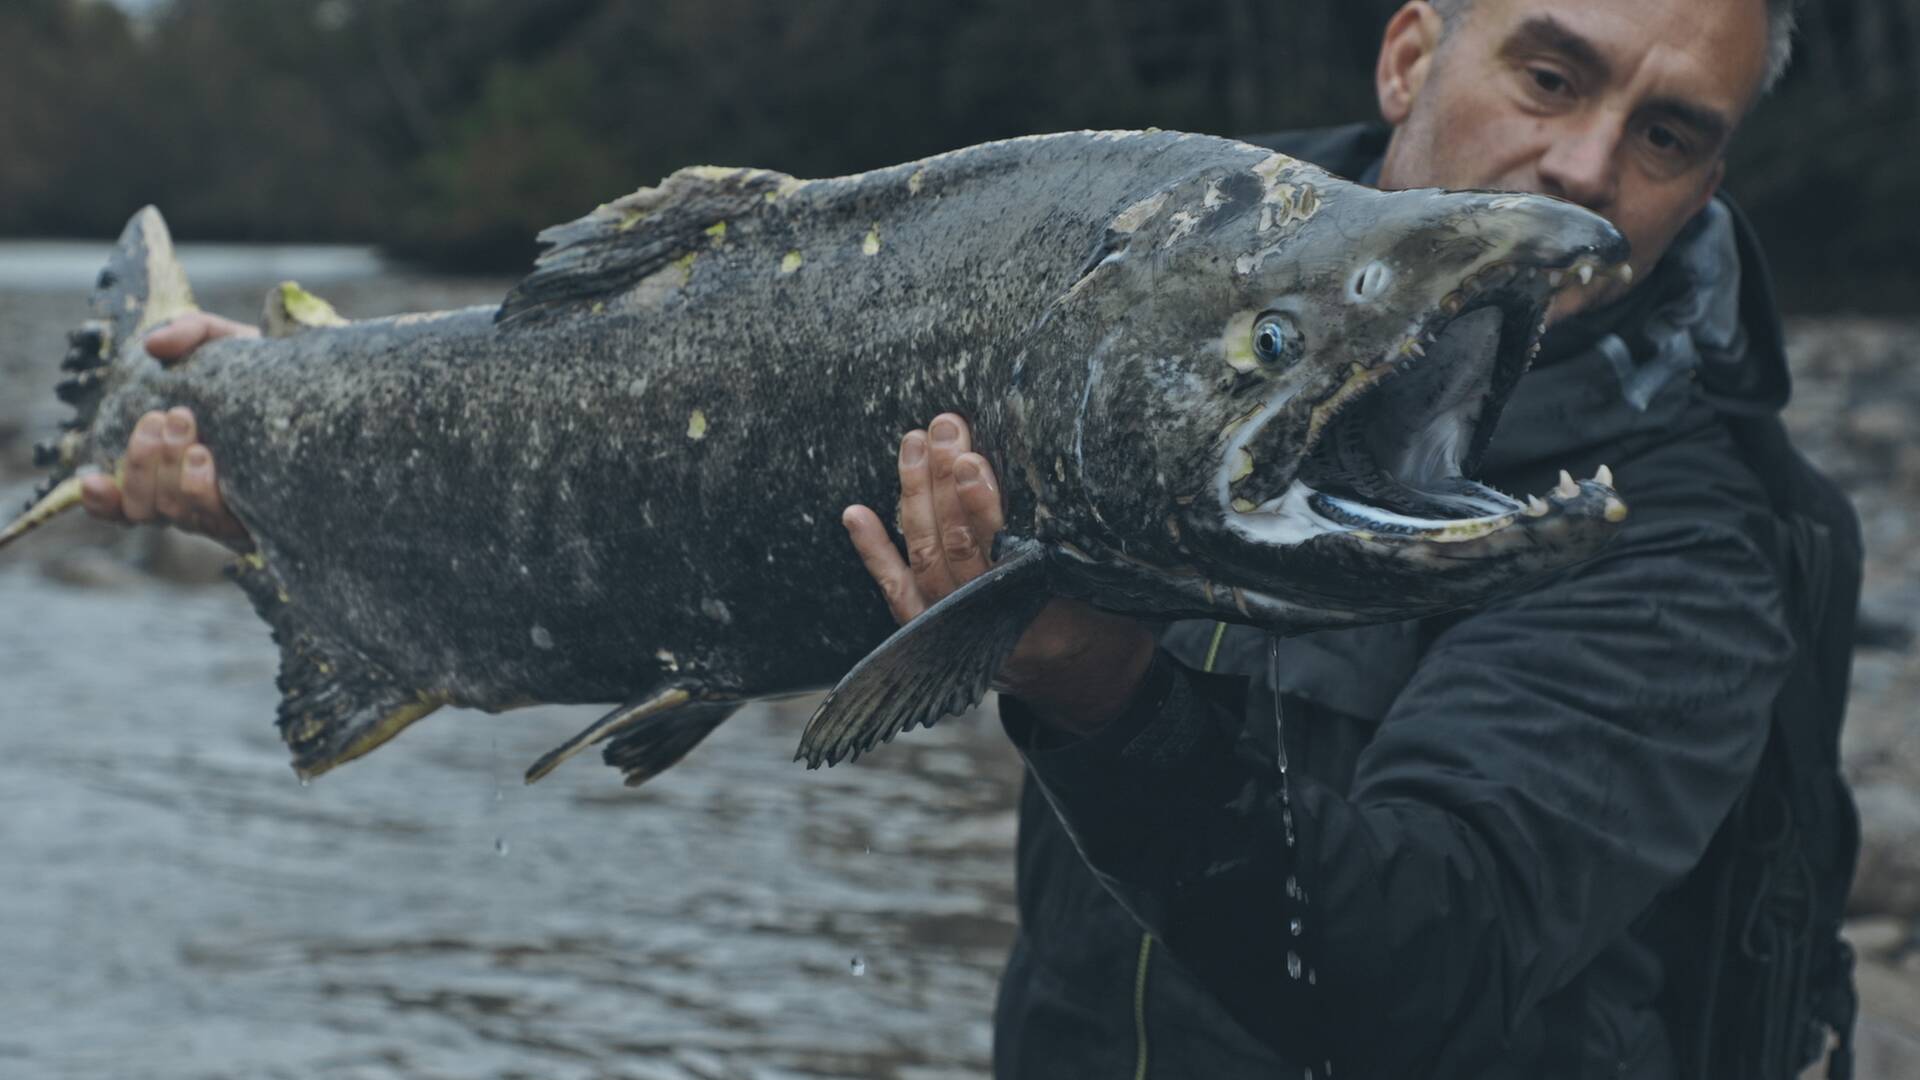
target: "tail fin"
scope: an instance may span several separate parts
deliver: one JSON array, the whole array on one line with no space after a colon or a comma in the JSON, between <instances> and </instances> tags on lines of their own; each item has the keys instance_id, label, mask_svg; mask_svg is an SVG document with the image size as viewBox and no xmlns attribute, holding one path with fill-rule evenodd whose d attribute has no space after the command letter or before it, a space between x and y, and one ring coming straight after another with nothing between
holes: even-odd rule
<instances>
[{"instance_id":1,"label":"tail fin","mask_svg":"<svg viewBox=\"0 0 1920 1080\"><path fill-rule=\"evenodd\" d=\"M69 350L60 367L71 374L55 388L59 397L76 409L76 416L63 423L63 435L35 447L35 465L50 469L50 476L37 490L26 512L0 531L0 548L79 503L78 469L87 464L108 464L113 456L95 442L94 429L102 400L147 361L138 343L148 329L196 307L163 218L156 209L147 206L131 218L98 278L91 299L92 318L68 334Z\"/></svg>"}]
</instances>

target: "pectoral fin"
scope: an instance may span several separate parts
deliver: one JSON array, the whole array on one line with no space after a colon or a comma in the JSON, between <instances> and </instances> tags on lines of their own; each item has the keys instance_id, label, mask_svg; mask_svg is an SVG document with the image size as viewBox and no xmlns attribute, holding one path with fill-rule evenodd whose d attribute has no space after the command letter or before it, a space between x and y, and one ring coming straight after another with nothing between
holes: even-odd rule
<instances>
[{"instance_id":1,"label":"pectoral fin","mask_svg":"<svg viewBox=\"0 0 1920 1080\"><path fill-rule=\"evenodd\" d=\"M824 699L804 731L796 759L806 759L810 768L858 756L895 735L972 707L982 699L994 674L1048 598L1044 549L1037 542L1009 543L1006 556L995 568L966 584L895 632L886 642L860 661Z\"/></svg>"}]
</instances>

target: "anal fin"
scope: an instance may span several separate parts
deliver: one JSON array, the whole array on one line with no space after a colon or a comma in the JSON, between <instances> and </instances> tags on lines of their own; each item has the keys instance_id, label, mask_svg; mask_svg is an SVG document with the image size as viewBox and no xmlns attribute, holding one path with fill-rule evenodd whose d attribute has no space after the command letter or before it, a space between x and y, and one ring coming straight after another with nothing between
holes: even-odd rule
<instances>
[{"instance_id":1,"label":"anal fin","mask_svg":"<svg viewBox=\"0 0 1920 1080\"><path fill-rule=\"evenodd\" d=\"M302 779L311 779L379 747L418 720L448 703L446 697L404 685L375 663L305 627L292 601L260 555L243 556L228 571L271 627L281 651L281 669L276 683L283 696L278 709L278 727L293 756L293 768Z\"/></svg>"},{"instance_id":2,"label":"anal fin","mask_svg":"<svg viewBox=\"0 0 1920 1080\"><path fill-rule=\"evenodd\" d=\"M959 588L897 631L861 661L826 695L805 729L796 758L806 760L810 768L857 756L899 733L969 709L982 699L995 673L1048 599L1044 549L1034 541L1015 541L995 567Z\"/></svg>"},{"instance_id":3,"label":"anal fin","mask_svg":"<svg viewBox=\"0 0 1920 1080\"><path fill-rule=\"evenodd\" d=\"M26 512L0 530L0 549L26 534L38 528L63 512L79 505L81 501L82 481L81 477L73 476L63 480L31 505Z\"/></svg>"}]
</instances>

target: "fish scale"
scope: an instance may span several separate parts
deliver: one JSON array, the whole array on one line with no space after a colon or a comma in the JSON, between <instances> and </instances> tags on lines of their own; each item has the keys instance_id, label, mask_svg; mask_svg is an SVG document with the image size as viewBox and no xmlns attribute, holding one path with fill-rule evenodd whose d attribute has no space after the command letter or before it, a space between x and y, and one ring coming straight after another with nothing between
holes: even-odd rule
<instances>
[{"instance_id":1,"label":"fish scale","mask_svg":"<svg viewBox=\"0 0 1920 1080\"><path fill-rule=\"evenodd\" d=\"M1310 446L1349 401L1412 361L1403 339L1495 256L1561 266L1623 259L1619 236L1592 214L1545 199L1370 191L1247 143L1168 132L1081 132L995 142L855 176L805 181L760 169L688 168L541 235L548 251L499 306L351 322L291 283L268 294L264 338L216 340L169 369L144 354L144 330L193 306L157 210L135 215L93 297L98 321L76 333L61 394L79 410L72 430L41 453L55 486L0 538L5 544L77 499L78 469L115 469L141 413L184 404L221 466L222 496L257 545L232 570L282 647L280 726L304 778L368 752L444 704L498 711L538 702L619 704L533 767L532 780L596 742L634 784L673 764L743 701L833 686L801 742L810 764L836 761L974 703L1047 596L1074 596L1145 617L1208 615L1294 632L1457 607L1592 553L1610 529L1611 487L1593 482L1468 541L1389 535L1335 522L1301 543L1248 541L1280 511L1245 507L1220 485L1289 492ZM898 439L943 409L965 414L1000 475L1008 521L1001 563L899 631L836 520L842 506L894 502ZM1358 306L1345 296L1350 269L1412 250L1445 253L1396 270ZM1542 282L1503 293L1530 330L1550 291ZM1250 359L1244 337L1257 325L1298 354Z\"/></svg>"}]
</instances>

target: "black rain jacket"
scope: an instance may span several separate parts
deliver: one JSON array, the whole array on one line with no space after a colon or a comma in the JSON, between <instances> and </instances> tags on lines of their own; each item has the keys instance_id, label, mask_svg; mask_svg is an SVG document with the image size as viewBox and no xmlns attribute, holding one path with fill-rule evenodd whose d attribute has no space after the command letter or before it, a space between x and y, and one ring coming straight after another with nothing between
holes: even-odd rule
<instances>
[{"instance_id":1,"label":"black rain jacket","mask_svg":"<svg viewBox=\"0 0 1920 1080\"><path fill-rule=\"evenodd\" d=\"M1663 898L1694 866L1755 768L1792 651L1775 572L1755 537L1765 535L1766 497L1721 419L1729 402L1762 413L1785 403L1786 369L1764 264L1737 214L1745 355L1669 382L1643 409L1627 404L1617 368L1590 345L1608 330L1630 340L1664 289L1660 269L1622 302L1556 326L1503 415L1481 473L1504 491L1547 491L1563 466L1583 475L1610 464L1632 516L1601 557L1530 590L1461 614L1280 640L1244 627L1178 622L1167 630L1142 693L1128 713L1094 737L1072 742L1040 728L1016 700L1002 699L1002 719L1029 766L1018 844L1019 934L999 990L994 1065L1001 1080L1305 1077L1664 1080L1675 1076L1674 1054L1656 1006L1664 967L1648 941ZM1380 159L1385 129L1356 127L1256 140L1353 177Z\"/></svg>"}]
</instances>

